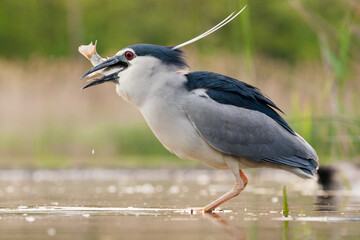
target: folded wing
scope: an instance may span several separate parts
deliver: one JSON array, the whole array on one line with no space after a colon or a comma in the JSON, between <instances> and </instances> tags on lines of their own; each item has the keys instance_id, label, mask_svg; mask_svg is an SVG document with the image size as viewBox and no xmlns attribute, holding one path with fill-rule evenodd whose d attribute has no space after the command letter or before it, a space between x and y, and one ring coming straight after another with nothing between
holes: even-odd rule
<instances>
[{"instance_id":1,"label":"folded wing","mask_svg":"<svg viewBox=\"0 0 360 240\"><path fill-rule=\"evenodd\" d=\"M299 168L307 174L312 175L312 172L316 172L318 158L313 148L302 138L291 129L288 125L271 107L278 108L272 102L262 95L260 91L249 85L244 85L247 89L241 89L246 95L235 89L242 82L217 74L202 72L202 77L188 76L188 87L190 91L184 110L189 119L198 132L211 146L220 151L232 155L242 157L256 161L261 161L290 166ZM195 86L191 81L196 81L196 85L193 89L189 88L190 85ZM221 79L227 79L220 85Z\"/></svg>"}]
</instances>

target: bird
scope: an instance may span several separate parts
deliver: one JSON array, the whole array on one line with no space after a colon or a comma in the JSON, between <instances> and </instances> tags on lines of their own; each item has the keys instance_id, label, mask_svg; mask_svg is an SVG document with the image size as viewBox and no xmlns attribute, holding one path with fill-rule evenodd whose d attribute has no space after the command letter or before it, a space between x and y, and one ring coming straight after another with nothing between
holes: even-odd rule
<instances>
[{"instance_id":1,"label":"bird","mask_svg":"<svg viewBox=\"0 0 360 240\"><path fill-rule=\"evenodd\" d=\"M206 32L188 41L173 47L142 43L129 46L122 49L113 56L107 59L100 57L96 52L96 43L79 47L79 51L90 60L94 67L85 73L82 78L101 74L83 88L87 88L107 82L113 82L116 86L116 92L126 101L130 103L140 111L151 130L166 149L181 158L186 159L197 160L215 169L230 169L235 178L235 183L232 189L214 201L203 207L194 210L204 212L212 212L222 204L240 194L249 182L242 169L266 167L288 171L304 179L315 179L319 165L318 156L312 146L293 130L280 114L284 114L279 107L256 87L228 76L206 71L200 71L190 72L183 51L179 49L208 35L219 29L231 21L244 10L246 6L238 12L231 14L218 24Z\"/></svg>"}]
</instances>

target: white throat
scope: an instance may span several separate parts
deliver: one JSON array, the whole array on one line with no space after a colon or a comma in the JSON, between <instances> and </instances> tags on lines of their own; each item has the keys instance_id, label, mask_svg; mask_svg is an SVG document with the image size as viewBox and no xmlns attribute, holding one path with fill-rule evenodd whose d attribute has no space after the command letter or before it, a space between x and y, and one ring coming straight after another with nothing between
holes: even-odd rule
<instances>
[{"instance_id":1,"label":"white throat","mask_svg":"<svg viewBox=\"0 0 360 240\"><path fill-rule=\"evenodd\" d=\"M154 98L161 97L162 94L170 89L163 89L171 86L173 81L179 81L175 80L180 76L184 79L184 74L186 70L164 64L163 62L156 58L151 56L142 56L136 58L130 62L131 65L119 75L119 83L116 87L117 92L122 98L131 103L140 109L144 104L150 101L149 97Z\"/></svg>"}]
</instances>

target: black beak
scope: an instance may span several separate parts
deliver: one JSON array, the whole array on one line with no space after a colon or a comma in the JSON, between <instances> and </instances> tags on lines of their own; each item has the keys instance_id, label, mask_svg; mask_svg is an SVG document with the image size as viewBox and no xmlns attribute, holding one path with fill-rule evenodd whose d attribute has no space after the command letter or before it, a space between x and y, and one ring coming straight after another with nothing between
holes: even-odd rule
<instances>
[{"instance_id":1,"label":"black beak","mask_svg":"<svg viewBox=\"0 0 360 240\"><path fill-rule=\"evenodd\" d=\"M111 74L95 80L95 81L92 82L83 87L83 89L100 84L105 83L103 82L113 81L117 80L119 78L118 74L122 71L124 70L122 68L121 70Z\"/></svg>"},{"instance_id":2,"label":"black beak","mask_svg":"<svg viewBox=\"0 0 360 240\"><path fill-rule=\"evenodd\" d=\"M121 56L116 56L112 57L100 64L94 67L84 74L81 78L82 79L88 75L94 72L104 68L112 66L113 67L117 65L117 66L124 67L124 68L128 66L128 64L125 59ZM103 79L102 77L101 79Z\"/></svg>"}]
</instances>

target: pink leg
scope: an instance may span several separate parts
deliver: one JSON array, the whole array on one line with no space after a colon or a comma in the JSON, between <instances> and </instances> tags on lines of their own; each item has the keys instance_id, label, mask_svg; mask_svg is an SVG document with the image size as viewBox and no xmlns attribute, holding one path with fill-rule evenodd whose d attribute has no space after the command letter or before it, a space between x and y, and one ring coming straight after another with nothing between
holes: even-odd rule
<instances>
[{"instance_id":1,"label":"pink leg","mask_svg":"<svg viewBox=\"0 0 360 240\"><path fill-rule=\"evenodd\" d=\"M205 206L203 210L205 211L203 212L210 212L223 203L240 194L241 191L244 190L248 182L248 180L246 176L242 170L240 168L239 171L236 175L235 173L236 181L236 183L232 189L228 192L216 200Z\"/></svg>"}]
</instances>

